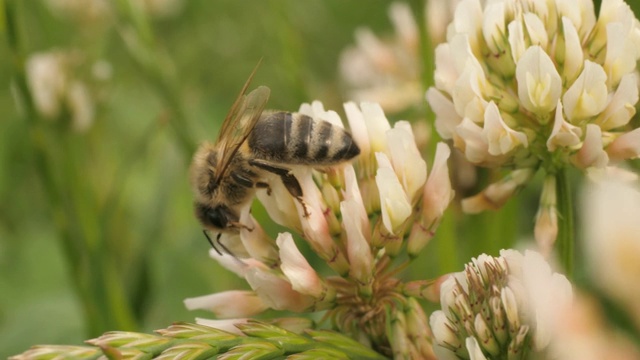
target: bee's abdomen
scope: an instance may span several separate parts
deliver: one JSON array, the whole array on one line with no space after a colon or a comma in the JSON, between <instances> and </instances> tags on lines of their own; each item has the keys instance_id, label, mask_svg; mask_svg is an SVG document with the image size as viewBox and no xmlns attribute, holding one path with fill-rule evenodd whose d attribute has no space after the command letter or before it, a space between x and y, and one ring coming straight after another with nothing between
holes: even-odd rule
<instances>
[{"instance_id":1,"label":"bee's abdomen","mask_svg":"<svg viewBox=\"0 0 640 360\"><path fill-rule=\"evenodd\" d=\"M281 163L292 164L326 166L343 162L352 158L359 154L360 150L353 140L352 136L342 128L325 121L317 120L303 114L284 112L277 112L264 115L258 122L249 138L249 146L256 157L266 160Z\"/></svg>"}]
</instances>

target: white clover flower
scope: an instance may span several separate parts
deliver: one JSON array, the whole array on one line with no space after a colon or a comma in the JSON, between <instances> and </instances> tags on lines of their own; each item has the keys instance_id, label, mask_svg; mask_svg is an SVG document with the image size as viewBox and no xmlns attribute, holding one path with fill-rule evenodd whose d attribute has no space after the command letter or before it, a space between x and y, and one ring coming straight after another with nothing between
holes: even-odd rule
<instances>
[{"instance_id":1,"label":"white clover flower","mask_svg":"<svg viewBox=\"0 0 640 360\"><path fill-rule=\"evenodd\" d=\"M543 357L550 352L549 345L558 328L559 315L569 307L572 297L572 288L568 280L562 275L552 272L550 266L539 253L527 251L523 254L514 250L502 250L499 257L494 257L483 254L466 265L465 270L450 277L441 285L441 310L435 311L430 318L437 354L444 358L463 358L480 359L520 357L524 354L537 354Z\"/></svg>"},{"instance_id":2,"label":"white clover flower","mask_svg":"<svg viewBox=\"0 0 640 360\"><path fill-rule=\"evenodd\" d=\"M113 10L109 1L107 0L46 0L45 3L56 15L63 17L69 17L84 24L93 24L106 21L113 15Z\"/></svg>"},{"instance_id":3,"label":"white clover flower","mask_svg":"<svg viewBox=\"0 0 640 360\"><path fill-rule=\"evenodd\" d=\"M31 91L36 109L43 118L49 120L56 120L65 113L70 113L72 128L77 131L85 131L91 126L95 117L95 101L88 86L74 70L81 64L81 54L75 51L53 51L42 53L37 53L30 56L27 61L26 66L27 81Z\"/></svg>"},{"instance_id":4,"label":"white clover flower","mask_svg":"<svg viewBox=\"0 0 640 360\"><path fill-rule=\"evenodd\" d=\"M459 3L447 33L447 40L435 49L435 86L427 90L426 98L434 112L436 129L443 138L452 140L470 162L482 167L541 170L552 175L572 165L582 170L607 167L611 162L640 157L639 135L632 120L639 97L636 70L640 52L640 23L623 0L604 0L597 17L592 0L557 0L553 1L499 0L484 3L479 0L466 0ZM536 239L546 253L554 243L557 230L555 205L540 212L537 218ZM509 195L507 190L499 196L486 191L479 195L497 206L478 204L478 198L466 202L469 211L500 207ZM555 200L548 198L540 203L555 204Z\"/></svg>"},{"instance_id":5,"label":"white clover flower","mask_svg":"<svg viewBox=\"0 0 640 360\"><path fill-rule=\"evenodd\" d=\"M417 148L411 125L402 120L392 127L378 103L346 103L345 108L354 139L361 148L361 154L355 161L319 171L306 167L294 167L292 173L300 183L305 208L286 191L279 178L268 179L271 191L260 190L257 195L273 221L287 227L289 232L282 232L274 240L250 214L248 206L241 214L240 222L245 225L238 233L223 234L219 240L234 256L210 251L211 256L247 282L251 291L231 291L185 300L189 309L209 309L222 319L235 316L245 318L268 309L298 312L326 311L334 326L388 354L402 354L416 358L433 357L427 317L414 297L429 298L432 291L421 282L405 284L395 276L397 269L392 260L404 251L414 259L434 235L443 213L453 196L446 163L451 151L445 143L439 144L432 173L428 176L425 162ZM327 111L320 102L302 105L299 112L343 126L339 115L333 111ZM300 241L305 241L323 264L324 269L318 269L299 249Z\"/></svg>"},{"instance_id":6,"label":"white clover flower","mask_svg":"<svg viewBox=\"0 0 640 360\"><path fill-rule=\"evenodd\" d=\"M419 79L420 68L419 51L419 31L409 5L405 3L395 2L389 6L389 15L395 30L395 36L380 40L369 28L359 28L355 33L356 45L345 49L341 55L340 62L340 71L349 89L349 98L359 101L370 101L378 103L388 112L397 112L419 104L421 100L421 87Z\"/></svg>"},{"instance_id":7,"label":"white clover flower","mask_svg":"<svg viewBox=\"0 0 640 360\"><path fill-rule=\"evenodd\" d=\"M617 174L613 175L609 174L600 180L589 185L584 194L584 245L588 266L589 274L598 287L609 297L621 305L630 316L636 327L640 330L640 288L636 285L640 272L640 224L636 216L640 213L640 188L635 180L629 181Z\"/></svg>"}]
</instances>

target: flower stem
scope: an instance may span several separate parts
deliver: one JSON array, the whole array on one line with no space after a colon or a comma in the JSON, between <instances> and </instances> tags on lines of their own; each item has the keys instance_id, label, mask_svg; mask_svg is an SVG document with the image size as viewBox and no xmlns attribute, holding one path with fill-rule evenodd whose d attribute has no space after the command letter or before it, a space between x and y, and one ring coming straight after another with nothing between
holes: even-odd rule
<instances>
[{"instance_id":1,"label":"flower stem","mask_svg":"<svg viewBox=\"0 0 640 360\"><path fill-rule=\"evenodd\" d=\"M557 189L558 211L559 215L558 220L558 233L557 246L561 264L567 277L572 279L574 271L574 250L575 242L574 219L574 214L572 200L571 185L568 179L566 168L556 172Z\"/></svg>"}]
</instances>

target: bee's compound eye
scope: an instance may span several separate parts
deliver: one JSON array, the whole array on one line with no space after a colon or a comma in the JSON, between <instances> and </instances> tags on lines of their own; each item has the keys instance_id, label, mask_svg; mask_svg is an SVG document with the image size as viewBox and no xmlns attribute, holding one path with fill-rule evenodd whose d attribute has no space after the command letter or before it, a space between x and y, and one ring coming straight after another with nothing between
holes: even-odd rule
<instances>
[{"instance_id":1,"label":"bee's compound eye","mask_svg":"<svg viewBox=\"0 0 640 360\"><path fill-rule=\"evenodd\" d=\"M217 229L222 229L226 228L229 220L228 215L227 217L228 212L224 206L211 207L203 204L196 204L195 209L196 215L198 219L202 222L205 227L213 227Z\"/></svg>"},{"instance_id":2,"label":"bee's compound eye","mask_svg":"<svg viewBox=\"0 0 640 360\"><path fill-rule=\"evenodd\" d=\"M224 212L221 207L215 207L217 208L213 208L209 209L206 213L206 217L209 223L214 226L218 228L225 228L228 222Z\"/></svg>"}]
</instances>

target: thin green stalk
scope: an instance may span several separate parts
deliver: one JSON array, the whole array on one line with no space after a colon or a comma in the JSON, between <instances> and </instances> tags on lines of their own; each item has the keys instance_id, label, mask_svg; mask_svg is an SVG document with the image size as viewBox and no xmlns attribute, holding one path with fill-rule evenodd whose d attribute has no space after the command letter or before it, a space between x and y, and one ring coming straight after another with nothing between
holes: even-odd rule
<instances>
[{"instance_id":1,"label":"thin green stalk","mask_svg":"<svg viewBox=\"0 0 640 360\"><path fill-rule=\"evenodd\" d=\"M175 134L179 144L188 159L195 151L197 145L188 127L187 118L177 87L177 81L172 70L172 61L166 52L162 51L157 44L156 38L151 25L145 13L137 10L136 6L125 0L121 0L117 2L118 13L124 20L119 32L128 53L150 83L154 86L165 102L170 113L168 121Z\"/></svg>"},{"instance_id":2,"label":"thin green stalk","mask_svg":"<svg viewBox=\"0 0 640 360\"><path fill-rule=\"evenodd\" d=\"M561 264L568 278L573 278L574 270L575 231L574 226L575 221L572 200L571 186L566 169L562 169L557 172L556 177L557 185L558 215L558 231L557 246Z\"/></svg>"},{"instance_id":3,"label":"thin green stalk","mask_svg":"<svg viewBox=\"0 0 640 360\"><path fill-rule=\"evenodd\" d=\"M443 216L443 220L438 228L436 235L437 247L437 257L440 270L440 274L444 274L454 272L460 270L459 261L456 224L454 208L450 207Z\"/></svg>"},{"instance_id":4,"label":"thin green stalk","mask_svg":"<svg viewBox=\"0 0 640 360\"><path fill-rule=\"evenodd\" d=\"M56 131L56 124L46 124L41 121L28 86L25 68L26 56L23 51L24 46L18 24L18 16L20 1L8 0L0 4L2 33L6 36L10 52L13 79L16 100L29 130L30 151L38 177L41 180L58 234L60 245L64 252L70 276L85 313L85 320L88 333L94 335L113 328L136 328L129 315L129 307L123 294L118 265L112 263L111 253L105 252L103 247L105 240L96 230L95 203L87 203L87 189L81 189L86 182L73 158L73 154L84 153L73 148L68 148L59 153L50 150L72 145L67 134ZM82 191L82 195L75 192Z\"/></svg>"}]
</instances>

